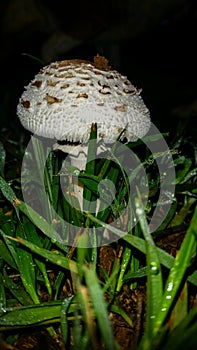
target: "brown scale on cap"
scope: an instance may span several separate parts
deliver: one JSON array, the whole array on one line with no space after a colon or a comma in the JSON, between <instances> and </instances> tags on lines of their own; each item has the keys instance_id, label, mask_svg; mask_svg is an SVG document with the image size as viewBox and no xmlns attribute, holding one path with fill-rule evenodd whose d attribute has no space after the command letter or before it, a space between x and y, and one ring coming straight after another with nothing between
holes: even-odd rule
<instances>
[{"instance_id":1,"label":"brown scale on cap","mask_svg":"<svg viewBox=\"0 0 197 350\"><path fill-rule=\"evenodd\" d=\"M59 103L63 100L61 99L59 99L56 97L51 96L48 94L47 93L45 98L47 102L47 103L51 104L55 103Z\"/></svg>"},{"instance_id":2,"label":"brown scale on cap","mask_svg":"<svg viewBox=\"0 0 197 350\"><path fill-rule=\"evenodd\" d=\"M94 66L99 69L102 70L103 70L107 71L111 69L111 65L110 67L108 63L110 62L106 59L106 58L97 54L94 58Z\"/></svg>"}]
</instances>

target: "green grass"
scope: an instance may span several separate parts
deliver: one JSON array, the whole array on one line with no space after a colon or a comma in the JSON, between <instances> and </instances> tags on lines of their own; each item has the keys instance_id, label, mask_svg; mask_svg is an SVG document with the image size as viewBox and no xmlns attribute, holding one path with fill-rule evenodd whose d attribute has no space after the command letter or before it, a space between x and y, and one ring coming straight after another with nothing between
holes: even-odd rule
<instances>
[{"instance_id":1,"label":"green grass","mask_svg":"<svg viewBox=\"0 0 197 350\"><path fill-rule=\"evenodd\" d=\"M21 192L20 176L10 162L11 156L1 143L0 182L1 195L0 228L0 339L12 345L23 331L31 329L47 329L51 337L60 337L62 348L77 349L120 349L114 334L110 315L119 315L129 327L135 327L132 318L119 304L118 296L127 284L132 292L146 282L146 308L143 330L136 339L137 350L176 349L194 348L195 342L197 312L195 308L191 310L188 308L190 287L197 291L197 272L195 267L197 234L196 183L196 147L190 143L190 155L181 151L186 149L187 140L174 140L168 152L162 151L153 154L143 142L128 144L129 149L136 154L146 173L149 192L138 189L130 195L130 186L136 178L140 178L140 166L127 173L122 165L124 158L124 147L116 150L116 144L103 160L87 162L85 173L68 165L62 171L63 157L53 152L49 152L39 139L34 138L32 142L33 147L26 158L27 163L23 164L23 189L27 190L32 203L26 203ZM175 171L175 179L167 179L165 196L168 198L167 188L175 186L175 193L168 214L153 233L149 225L159 198L161 174L158 174L158 161L165 166L165 160L169 153L173 156ZM185 229L185 237L175 258L157 245L157 239L170 230L175 233ZM99 255L103 231L114 239L107 245L116 251L110 273L100 266ZM72 194L72 184L69 179L76 179L76 175L84 187L85 207L84 213L80 211L77 199ZM112 181L117 193L111 202L113 191L104 186L99 212L95 214L95 199L99 197L100 184L104 184L103 180ZM93 147L89 148L88 159L93 159L96 149L96 130L94 125L90 135ZM155 135L147 142L154 146L160 139L161 135ZM18 145L18 162L22 157L26 145ZM159 213L164 213L167 200L159 203ZM63 191L68 192L66 197L60 189L63 182ZM43 181L46 194L43 198ZM139 221L133 226L134 219ZM41 213L36 208L43 208ZM170 142L166 133L164 137ZM34 173L28 170L33 169Z\"/></svg>"}]
</instances>

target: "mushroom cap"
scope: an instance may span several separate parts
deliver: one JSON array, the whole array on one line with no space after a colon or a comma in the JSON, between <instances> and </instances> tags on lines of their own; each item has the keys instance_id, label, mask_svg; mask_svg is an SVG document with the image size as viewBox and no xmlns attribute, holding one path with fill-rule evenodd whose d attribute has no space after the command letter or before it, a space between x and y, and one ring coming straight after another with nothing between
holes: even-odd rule
<instances>
[{"instance_id":1,"label":"mushroom cap","mask_svg":"<svg viewBox=\"0 0 197 350\"><path fill-rule=\"evenodd\" d=\"M17 114L23 126L30 131L37 135L62 141L86 143L89 139L89 136L92 123L97 123L97 136L98 140L104 140L105 143L111 143L115 142L120 133L125 129L124 137L129 141L135 141L139 138L142 138L148 131L150 127L150 117L148 108L145 105L140 94L141 90L134 87L127 77L112 69L108 64L108 60L101 56L94 56L94 62L82 60L70 60L58 61L44 67L26 87L19 101L17 108Z\"/></svg>"}]
</instances>

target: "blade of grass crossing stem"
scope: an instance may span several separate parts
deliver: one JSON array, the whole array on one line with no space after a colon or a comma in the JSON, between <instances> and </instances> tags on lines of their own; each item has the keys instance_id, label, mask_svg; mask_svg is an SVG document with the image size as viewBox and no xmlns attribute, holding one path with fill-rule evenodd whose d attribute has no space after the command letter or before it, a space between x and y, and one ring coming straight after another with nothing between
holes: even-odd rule
<instances>
[{"instance_id":1,"label":"blade of grass crossing stem","mask_svg":"<svg viewBox=\"0 0 197 350\"><path fill-rule=\"evenodd\" d=\"M157 331L162 326L166 319L168 317L175 299L182 284L187 276L186 275L187 268L191 265L192 260L196 256L197 236L196 237L197 231L197 205L196 207L189 227L187 230L186 235L182 244L179 252L175 259L174 263L170 271L165 287L162 301L161 305L161 309L155 321L157 326Z\"/></svg>"},{"instance_id":2,"label":"blade of grass crossing stem","mask_svg":"<svg viewBox=\"0 0 197 350\"><path fill-rule=\"evenodd\" d=\"M93 123L91 127L90 138L90 143L88 149L87 161L86 166L85 172L89 175L95 175L95 162L97 150L97 124ZM96 212L97 208L96 209L97 203L96 198L94 194L85 186L84 189L84 193L83 210L92 212L95 216ZM96 232L94 229L93 231L90 238L91 242L91 261L94 265L95 270L96 269L97 257L97 241ZM89 228L90 221L87 217L85 226Z\"/></svg>"},{"instance_id":3,"label":"blade of grass crossing stem","mask_svg":"<svg viewBox=\"0 0 197 350\"><path fill-rule=\"evenodd\" d=\"M89 139L90 143L88 149L87 159L85 173L89 175L94 175L95 173L95 162L97 147L97 126L96 124L92 124L91 128L90 137ZM91 192L85 185L84 188L84 195L83 208L85 211L89 211L95 213L96 209L96 204L95 197Z\"/></svg>"},{"instance_id":4,"label":"blade of grass crossing stem","mask_svg":"<svg viewBox=\"0 0 197 350\"><path fill-rule=\"evenodd\" d=\"M106 207L106 204L102 202L100 204L99 211L97 215L97 218L102 221L105 222L107 221L107 219L112 211L112 206L110 205ZM106 178L107 179L111 180L114 185L116 186L117 181L119 173L119 170L114 168L110 168L109 172Z\"/></svg>"},{"instance_id":5,"label":"blade of grass crossing stem","mask_svg":"<svg viewBox=\"0 0 197 350\"><path fill-rule=\"evenodd\" d=\"M163 290L162 276L160 263L156 247L150 233L144 210L143 204L139 195L135 201L136 209L136 213L139 219L139 221L146 243L146 251L147 273L147 303L146 322L145 341L148 342L152 340L157 330L156 323L155 324L156 317L160 309L161 305Z\"/></svg>"},{"instance_id":6,"label":"blade of grass crossing stem","mask_svg":"<svg viewBox=\"0 0 197 350\"><path fill-rule=\"evenodd\" d=\"M88 290L90 294L91 299L94 309L95 314L98 322L99 328L100 331L104 341L107 348L111 350L116 349L116 346L111 326L109 319L108 313L106 308L104 299L103 292L98 282L97 276L94 270L84 267L84 275Z\"/></svg>"},{"instance_id":7,"label":"blade of grass crossing stem","mask_svg":"<svg viewBox=\"0 0 197 350\"><path fill-rule=\"evenodd\" d=\"M99 177L104 178L108 170L111 165L111 159L108 159L108 153L107 156L105 160L101 159L99 163L98 161L98 169L100 169L100 171L98 175ZM111 152L114 154L114 153L116 149L116 148L119 147L119 143L117 147L116 143L112 146ZM117 139L117 141L119 141L124 131L123 132L122 131Z\"/></svg>"},{"instance_id":8,"label":"blade of grass crossing stem","mask_svg":"<svg viewBox=\"0 0 197 350\"><path fill-rule=\"evenodd\" d=\"M58 211L59 198L60 194L60 187L61 189L60 182L60 177L61 176L57 175L58 171L56 163L57 163L57 160L52 157L51 156L51 161L55 160L54 161L55 164L54 169L54 175L52 176L51 183L52 198L53 202L53 207L56 212Z\"/></svg>"},{"instance_id":9,"label":"blade of grass crossing stem","mask_svg":"<svg viewBox=\"0 0 197 350\"><path fill-rule=\"evenodd\" d=\"M83 218L82 213L80 208L80 204L78 198L76 198L73 194L73 189L72 192L64 193L64 199L66 200L62 200L63 217L66 222L72 223L73 226L74 224L74 227L80 227L82 224L82 220ZM67 237L70 233L70 229L71 230L68 225L67 229ZM65 228L65 222L63 221L62 220L62 224Z\"/></svg>"}]
</instances>

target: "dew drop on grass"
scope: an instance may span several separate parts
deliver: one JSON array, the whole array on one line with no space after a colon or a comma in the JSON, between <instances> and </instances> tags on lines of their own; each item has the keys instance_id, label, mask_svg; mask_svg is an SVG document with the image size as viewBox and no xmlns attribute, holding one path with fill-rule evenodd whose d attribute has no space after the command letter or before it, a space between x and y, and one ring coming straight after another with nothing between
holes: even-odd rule
<instances>
[{"instance_id":1,"label":"dew drop on grass","mask_svg":"<svg viewBox=\"0 0 197 350\"><path fill-rule=\"evenodd\" d=\"M0 316L4 315L7 311L6 310L3 306L1 302L0 305Z\"/></svg>"},{"instance_id":2,"label":"dew drop on grass","mask_svg":"<svg viewBox=\"0 0 197 350\"><path fill-rule=\"evenodd\" d=\"M151 274L156 275L159 273L160 269L157 263L155 262L151 262L150 265L150 270Z\"/></svg>"},{"instance_id":3,"label":"dew drop on grass","mask_svg":"<svg viewBox=\"0 0 197 350\"><path fill-rule=\"evenodd\" d=\"M172 281L168 284L167 289L168 290L166 291L171 292L174 286L174 283Z\"/></svg>"},{"instance_id":4,"label":"dew drop on grass","mask_svg":"<svg viewBox=\"0 0 197 350\"><path fill-rule=\"evenodd\" d=\"M165 307L164 307L160 310L163 312L164 312L168 309Z\"/></svg>"}]
</instances>

